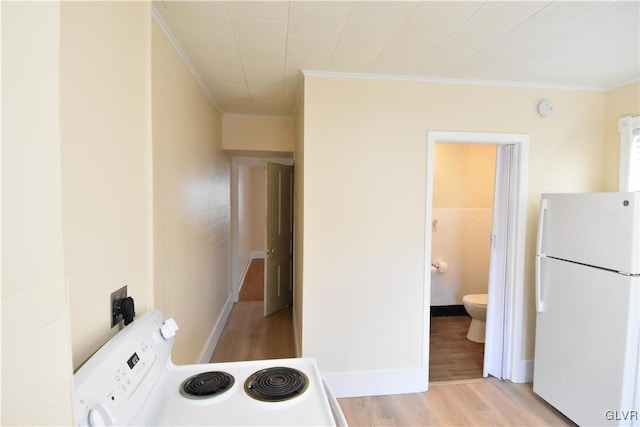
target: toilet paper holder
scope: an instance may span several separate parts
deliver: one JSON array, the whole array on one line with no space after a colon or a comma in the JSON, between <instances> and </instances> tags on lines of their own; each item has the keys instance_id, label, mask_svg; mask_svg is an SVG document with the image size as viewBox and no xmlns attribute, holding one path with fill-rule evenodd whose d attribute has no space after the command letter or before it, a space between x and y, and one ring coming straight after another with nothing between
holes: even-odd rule
<instances>
[{"instance_id":1,"label":"toilet paper holder","mask_svg":"<svg viewBox=\"0 0 640 427\"><path fill-rule=\"evenodd\" d=\"M431 263L431 266L436 269L438 273L442 273L446 272L448 268L448 264L446 262L442 261L437 261L439 262Z\"/></svg>"}]
</instances>

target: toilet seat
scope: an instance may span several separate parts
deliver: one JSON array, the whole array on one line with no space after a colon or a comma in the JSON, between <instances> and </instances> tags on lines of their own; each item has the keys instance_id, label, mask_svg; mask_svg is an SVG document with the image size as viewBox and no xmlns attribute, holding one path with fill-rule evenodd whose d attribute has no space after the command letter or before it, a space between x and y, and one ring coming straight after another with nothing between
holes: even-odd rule
<instances>
[{"instance_id":1,"label":"toilet seat","mask_svg":"<svg viewBox=\"0 0 640 427\"><path fill-rule=\"evenodd\" d=\"M463 298L463 302L465 302L468 304L472 304L478 306L482 306L486 307L487 305L488 298L488 294L468 294L470 295L465 295Z\"/></svg>"}]
</instances>

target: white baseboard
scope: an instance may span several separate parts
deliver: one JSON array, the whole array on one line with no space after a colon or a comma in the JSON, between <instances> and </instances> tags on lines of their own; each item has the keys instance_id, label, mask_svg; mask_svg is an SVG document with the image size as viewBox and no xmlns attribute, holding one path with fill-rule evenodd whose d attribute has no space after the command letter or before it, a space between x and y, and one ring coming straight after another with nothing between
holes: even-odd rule
<instances>
[{"instance_id":1,"label":"white baseboard","mask_svg":"<svg viewBox=\"0 0 640 427\"><path fill-rule=\"evenodd\" d=\"M233 293L230 294L221 312L207 341L207 344L204 348L199 358L199 363L208 363L210 361L218 341L226 324L233 305Z\"/></svg>"},{"instance_id":2,"label":"white baseboard","mask_svg":"<svg viewBox=\"0 0 640 427\"><path fill-rule=\"evenodd\" d=\"M252 251L250 256L252 260L253 259L261 259L265 258L265 254L264 251Z\"/></svg>"},{"instance_id":3,"label":"white baseboard","mask_svg":"<svg viewBox=\"0 0 640 427\"><path fill-rule=\"evenodd\" d=\"M385 371L358 372L338 374L323 373L323 377L329 385L337 398L368 396L413 393L426 391L428 386L426 378L427 374L421 370Z\"/></svg>"},{"instance_id":4,"label":"white baseboard","mask_svg":"<svg viewBox=\"0 0 640 427\"><path fill-rule=\"evenodd\" d=\"M417 369L415 370L357 372L337 374L323 373L324 378L338 398L368 396L425 392L428 387L426 380L427 375L424 371ZM521 362L512 374L511 382L518 383L524 383L533 381L533 361L528 360Z\"/></svg>"}]
</instances>

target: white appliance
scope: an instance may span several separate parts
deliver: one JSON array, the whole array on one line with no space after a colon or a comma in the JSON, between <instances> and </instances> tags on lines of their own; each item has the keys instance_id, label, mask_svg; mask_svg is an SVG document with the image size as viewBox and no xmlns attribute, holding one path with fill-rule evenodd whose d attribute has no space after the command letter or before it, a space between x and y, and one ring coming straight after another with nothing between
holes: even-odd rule
<instances>
[{"instance_id":1,"label":"white appliance","mask_svg":"<svg viewBox=\"0 0 640 427\"><path fill-rule=\"evenodd\" d=\"M80 426L134 425L139 426L170 426L223 425L298 426L317 425L326 426L347 425L337 401L321 377L315 361L310 358L299 358L184 365L174 365L170 357L177 326L173 319L165 319L161 311L155 310L135 320L112 338L91 357L74 375L74 423Z\"/></svg>"},{"instance_id":2,"label":"white appliance","mask_svg":"<svg viewBox=\"0 0 640 427\"><path fill-rule=\"evenodd\" d=\"M533 391L579 425L640 425L640 193L546 194L542 196L539 221L536 266L536 307L537 313Z\"/></svg>"}]
</instances>

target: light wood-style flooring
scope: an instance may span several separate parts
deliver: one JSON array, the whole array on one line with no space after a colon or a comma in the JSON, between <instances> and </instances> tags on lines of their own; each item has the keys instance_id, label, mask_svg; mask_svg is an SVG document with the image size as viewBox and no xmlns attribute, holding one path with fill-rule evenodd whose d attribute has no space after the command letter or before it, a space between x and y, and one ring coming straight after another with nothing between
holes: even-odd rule
<instances>
[{"instance_id":1,"label":"light wood-style flooring","mask_svg":"<svg viewBox=\"0 0 640 427\"><path fill-rule=\"evenodd\" d=\"M239 301L263 301L264 297L264 259L258 258L252 259L244 279L239 295Z\"/></svg>"},{"instance_id":2,"label":"light wood-style flooring","mask_svg":"<svg viewBox=\"0 0 640 427\"><path fill-rule=\"evenodd\" d=\"M292 321L292 309L288 307L264 318L264 301L240 301L235 303L212 356L211 362L239 361L295 357Z\"/></svg>"},{"instance_id":3,"label":"light wood-style flooring","mask_svg":"<svg viewBox=\"0 0 640 427\"><path fill-rule=\"evenodd\" d=\"M530 384L516 384L506 381L493 380L476 382L431 384L428 392L409 394L338 399L349 426L567 426L576 425L534 394Z\"/></svg>"},{"instance_id":4,"label":"light wood-style flooring","mask_svg":"<svg viewBox=\"0 0 640 427\"><path fill-rule=\"evenodd\" d=\"M574 424L534 394L530 384L515 384L505 381L481 379L431 383L428 392L396 395L349 398L338 399L350 426L561 426ZM235 361L295 357L291 307L265 318L263 314L263 301L241 301L235 304L210 362Z\"/></svg>"},{"instance_id":5,"label":"light wood-style flooring","mask_svg":"<svg viewBox=\"0 0 640 427\"><path fill-rule=\"evenodd\" d=\"M295 351L293 334L292 309L288 307L275 313L268 317L264 317L264 259L253 259L246 273L239 296L239 302L235 303L210 361L216 362L239 361L295 357Z\"/></svg>"},{"instance_id":6,"label":"light wood-style flooring","mask_svg":"<svg viewBox=\"0 0 640 427\"><path fill-rule=\"evenodd\" d=\"M456 380L481 378L483 374L484 350L484 344L473 342L465 338L472 318L466 316L444 316L442 317L431 317L429 376L430 381Z\"/></svg>"}]
</instances>

